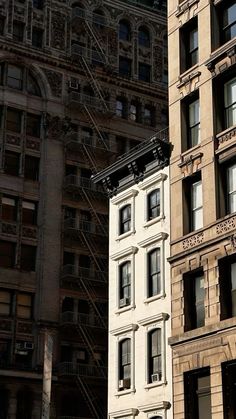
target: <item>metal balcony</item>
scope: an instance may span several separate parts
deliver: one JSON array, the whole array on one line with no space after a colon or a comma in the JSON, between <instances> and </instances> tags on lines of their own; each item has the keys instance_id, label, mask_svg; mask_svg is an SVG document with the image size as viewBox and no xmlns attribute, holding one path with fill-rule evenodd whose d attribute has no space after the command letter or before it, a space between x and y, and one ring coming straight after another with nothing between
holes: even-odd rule
<instances>
[{"instance_id":1,"label":"metal balcony","mask_svg":"<svg viewBox=\"0 0 236 419\"><path fill-rule=\"evenodd\" d=\"M99 367L94 365L84 364L77 364L77 365L71 362L63 362L65 363L60 363L58 367L58 374L61 376L76 376L88 378L93 378L102 379L107 377L107 368L103 367Z\"/></svg>"},{"instance_id":2,"label":"metal balcony","mask_svg":"<svg viewBox=\"0 0 236 419\"><path fill-rule=\"evenodd\" d=\"M113 115L115 112L115 106L114 102L108 101L99 97L88 95L75 91L71 91L68 95L68 106L72 108L76 108L87 107L93 109L93 111L104 114L105 115Z\"/></svg>"},{"instance_id":3,"label":"metal balcony","mask_svg":"<svg viewBox=\"0 0 236 419\"><path fill-rule=\"evenodd\" d=\"M81 233L85 233L86 235L90 235L95 239L101 237L107 237L108 233L108 227L107 225L97 224L90 221L78 220L74 218L70 218L64 221L64 233L68 235L76 236L80 234Z\"/></svg>"},{"instance_id":4,"label":"metal balcony","mask_svg":"<svg viewBox=\"0 0 236 419\"><path fill-rule=\"evenodd\" d=\"M77 6L78 7L76 7L72 9L71 21L72 25L74 23L79 23L82 19L82 21L86 21L101 26L107 26L107 21L105 17L105 16L95 13L94 13L91 15L88 14L85 9L81 8Z\"/></svg>"},{"instance_id":5,"label":"metal balcony","mask_svg":"<svg viewBox=\"0 0 236 419\"><path fill-rule=\"evenodd\" d=\"M80 151L82 146L83 147L87 147L92 150L93 149L95 150L94 151L103 153L105 152L112 153L116 153L116 143L111 141L106 138L103 139L95 137L88 137L80 135L79 134L75 132L71 132L66 135L64 139L64 143L67 148L72 150L75 151Z\"/></svg>"},{"instance_id":6,"label":"metal balcony","mask_svg":"<svg viewBox=\"0 0 236 419\"><path fill-rule=\"evenodd\" d=\"M87 314L81 313L77 313L69 311L61 313L61 325L78 325L87 326L93 328L98 328L104 329L104 327L99 316L95 315L92 316ZM104 322L108 323L107 322L107 318L103 318Z\"/></svg>"},{"instance_id":7,"label":"metal balcony","mask_svg":"<svg viewBox=\"0 0 236 419\"><path fill-rule=\"evenodd\" d=\"M87 281L90 281L105 284L107 283L107 272L100 271L98 270L94 270L89 268L77 267L73 265L68 264L64 266L63 267L61 275L62 279L70 278L75 280L84 279Z\"/></svg>"},{"instance_id":8,"label":"metal balcony","mask_svg":"<svg viewBox=\"0 0 236 419\"><path fill-rule=\"evenodd\" d=\"M78 191L83 188L88 192L96 193L101 194L105 196L105 192L102 186L101 185L97 185L92 182L90 178L87 178L71 174L72 175L67 175L64 180L64 186L65 190L70 191Z\"/></svg>"}]
</instances>

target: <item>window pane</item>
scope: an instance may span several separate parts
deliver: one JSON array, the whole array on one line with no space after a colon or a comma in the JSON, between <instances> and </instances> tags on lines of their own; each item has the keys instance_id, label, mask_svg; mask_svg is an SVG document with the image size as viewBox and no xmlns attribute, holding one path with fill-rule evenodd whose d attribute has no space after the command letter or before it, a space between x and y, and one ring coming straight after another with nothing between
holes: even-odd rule
<instances>
[{"instance_id":1,"label":"window pane","mask_svg":"<svg viewBox=\"0 0 236 419\"><path fill-rule=\"evenodd\" d=\"M36 224L37 213L36 210L36 204L28 201L23 201L22 204L22 223L24 224L28 224L32 225Z\"/></svg>"},{"instance_id":2,"label":"window pane","mask_svg":"<svg viewBox=\"0 0 236 419\"><path fill-rule=\"evenodd\" d=\"M27 114L27 121L26 130L26 134L35 137L39 137L40 135L40 127L41 117L38 115L31 114Z\"/></svg>"},{"instance_id":3,"label":"window pane","mask_svg":"<svg viewBox=\"0 0 236 419\"><path fill-rule=\"evenodd\" d=\"M21 131L21 115L22 115L21 111L16 110L8 108L7 112L6 123L6 129L15 132L20 133Z\"/></svg>"},{"instance_id":4,"label":"window pane","mask_svg":"<svg viewBox=\"0 0 236 419\"><path fill-rule=\"evenodd\" d=\"M5 173L10 175L17 176L19 175L20 157L21 156L17 153L12 152L10 151L6 151L5 154L5 160L4 167Z\"/></svg>"},{"instance_id":5,"label":"window pane","mask_svg":"<svg viewBox=\"0 0 236 419\"><path fill-rule=\"evenodd\" d=\"M199 121L199 99L189 105L189 116L190 126L192 126L198 123Z\"/></svg>"},{"instance_id":6,"label":"window pane","mask_svg":"<svg viewBox=\"0 0 236 419\"><path fill-rule=\"evenodd\" d=\"M196 327L199 327L204 326L205 322L205 315L204 300L205 296L204 281L204 276L200 276L195 278L195 295L196 315Z\"/></svg>"},{"instance_id":7,"label":"window pane","mask_svg":"<svg viewBox=\"0 0 236 419\"><path fill-rule=\"evenodd\" d=\"M0 266L2 267L11 268L14 266L15 260L15 244L10 242L1 241L0 244Z\"/></svg>"},{"instance_id":8,"label":"window pane","mask_svg":"<svg viewBox=\"0 0 236 419\"><path fill-rule=\"evenodd\" d=\"M228 203L229 209L228 207L229 213L232 213L236 211L236 164L231 166L227 169L227 176L228 196Z\"/></svg>"},{"instance_id":9,"label":"window pane","mask_svg":"<svg viewBox=\"0 0 236 419\"><path fill-rule=\"evenodd\" d=\"M198 408L199 412L198 414L199 418L204 419L209 419L211 416L211 404L210 383L210 377L208 374L207 376L201 377L198 378L197 390L198 398Z\"/></svg>"},{"instance_id":10,"label":"window pane","mask_svg":"<svg viewBox=\"0 0 236 419\"><path fill-rule=\"evenodd\" d=\"M196 230L202 228L203 224L203 212L202 208L200 208L193 211L193 221L192 226L193 230Z\"/></svg>"},{"instance_id":11,"label":"window pane","mask_svg":"<svg viewBox=\"0 0 236 419\"><path fill-rule=\"evenodd\" d=\"M193 209L198 208L202 206L202 182L200 181L198 182L197 182L192 185L193 199L192 203L193 205Z\"/></svg>"},{"instance_id":12,"label":"window pane","mask_svg":"<svg viewBox=\"0 0 236 419\"><path fill-rule=\"evenodd\" d=\"M10 87L21 90L22 88L23 76L23 72L21 68L8 64L7 84Z\"/></svg>"},{"instance_id":13,"label":"window pane","mask_svg":"<svg viewBox=\"0 0 236 419\"><path fill-rule=\"evenodd\" d=\"M24 172L25 178L30 180L37 181L39 178L39 158L38 158L31 156L26 156L25 159L25 167Z\"/></svg>"},{"instance_id":14,"label":"window pane","mask_svg":"<svg viewBox=\"0 0 236 419\"><path fill-rule=\"evenodd\" d=\"M9 316L11 313L11 296L10 292L4 291L0 291L0 315L4 315Z\"/></svg>"},{"instance_id":15,"label":"window pane","mask_svg":"<svg viewBox=\"0 0 236 419\"><path fill-rule=\"evenodd\" d=\"M36 247L27 245L22 245L21 248L21 260L20 265L22 270L29 271L35 271L36 252Z\"/></svg>"},{"instance_id":16,"label":"window pane","mask_svg":"<svg viewBox=\"0 0 236 419\"><path fill-rule=\"evenodd\" d=\"M15 221L16 219L16 200L12 198L4 197L2 199L2 219L4 220Z\"/></svg>"}]
</instances>

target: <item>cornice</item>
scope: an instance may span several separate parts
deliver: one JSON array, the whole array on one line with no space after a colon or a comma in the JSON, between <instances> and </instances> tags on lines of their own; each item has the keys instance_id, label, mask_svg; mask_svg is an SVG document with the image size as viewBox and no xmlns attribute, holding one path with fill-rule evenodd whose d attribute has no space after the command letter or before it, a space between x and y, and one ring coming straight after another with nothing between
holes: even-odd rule
<instances>
[{"instance_id":1,"label":"cornice","mask_svg":"<svg viewBox=\"0 0 236 419\"><path fill-rule=\"evenodd\" d=\"M114 329L110 331L110 334L115 335L113 336L118 336L124 334L128 332L132 332L137 330L138 329L138 325L136 324L130 324L123 326L119 328Z\"/></svg>"},{"instance_id":2,"label":"cornice","mask_svg":"<svg viewBox=\"0 0 236 419\"><path fill-rule=\"evenodd\" d=\"M146 239L138 243L139 246L142 247L146 247L156 242L166 240L168 236L168 234L163 232L161 232L153 236L149 237Z\"/></svg>"},{"instance_id":3,"label":"cornice","mask_svg":"<svg viewBox=\"0 0 236 419\"><path fill-rule=\"evenodd\" d=\"M140 324L141 326L145 326L154 323L168 320L169 316L169 314L165 313L159 313L157 314L144 319L138 320L138 324Z\"/></svg>"},{"instance_id":4,"label":"cornice","mask_svg":"<svg viewBox=\"0 0 236 419\"><path fill-rule=\"evenodd\" d=\"M132 247L129 247L121 251L111 255L110 258L111 260L116 261L122 258L131 254L136 254L138 250L138 248L134 246L130 246Z\"/></svg>"}]
</instances>

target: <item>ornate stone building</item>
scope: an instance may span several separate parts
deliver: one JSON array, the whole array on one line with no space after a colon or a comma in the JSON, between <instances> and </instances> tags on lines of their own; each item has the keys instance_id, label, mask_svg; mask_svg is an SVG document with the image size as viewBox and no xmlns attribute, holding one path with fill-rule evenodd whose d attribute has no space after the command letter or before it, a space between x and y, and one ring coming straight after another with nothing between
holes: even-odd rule
<instances>
[{"instance_id":1,"label":"ornate stone building","mask_svg":"<svg viewBox=\"0 0 236 419\"><path fill-rule=\"evenodd\" d=\"M170 260L172 275L172 337L170 341L173 352L173 406L175 419L229 419L235 417L236 351L236 302L235 298L236 280L236 216L236 171L235 158L236 142L235 131L236 117L235 110L236 72L235 68L236 24L236 0L190 0L169 0L168 7L170 138L174 146L170 166L171 222L171 253Z\"/></svg>"},{"instance_id":2,"label":"ornate stone building","mask_svg":"<svg viewBox=\"0 0 236 419\"><path fill-rule=\"evenodd\" d=\"M166 15L165 2L148 0L139 1L103 0L89 1L17 0L1 0L0 5L0 411L1 419L39 419L41 414L43 379L43 366L49 370L52 354L52 392L50 418L106 418L107 312L107 225L108 217L107 202L102 189L90 183L90 175L111 163L119 155L167 125L167 94ZM44 344L45 336L53 339L53 347ZM45 407L47 411L47 392L44 396Z\"/></svg>"}]
</instances>

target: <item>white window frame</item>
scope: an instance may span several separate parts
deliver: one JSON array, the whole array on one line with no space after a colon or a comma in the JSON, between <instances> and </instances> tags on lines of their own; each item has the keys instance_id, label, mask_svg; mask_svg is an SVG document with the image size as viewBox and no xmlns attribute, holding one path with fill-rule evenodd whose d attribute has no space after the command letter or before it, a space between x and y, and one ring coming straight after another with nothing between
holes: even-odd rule
<instances>
[{"instance_id":1,"label":"white window frame","mask_svg":"<svg viewBox=\"0 0 236 419\"><path fill-rule=\"evenodd\" d=\"M230 198L231 196L236 194L236 189L234 190L235 189L230 190L229 185L230 187L230 175L231 169L235 167L236 169L236 164L232 164L228 166L226 170L227 170L227 211L229 214L233 214L235 212L232 207L231 209L230 202Z\"/></svg>"},{"instance_id":2,"label":"white window frame","mask_svg":"<svg viewBox=\"0 0 236 419\"><path fill-rule=\"evenodd\" d=\"M117 212L116 233L116 239L114 239L118 242L123 239L132 235L135 233L135 198L138 194L138 190L137 190L132 189L110 200L112 204L117 206ZM120 234L120 212L125 205L131 205L131 229L128 231L122 234Z\"/></svg>"},{"instance_id":3,"label":"white window frame","mask_svg":"<svg viewBox=\"0 0 236 419\"><path fill-rule=\"evenodd\" d=\"M140 189L145 191L144 208L144 222L143 227L146 228L156 223L165 218L164 196L164 182L167 178L168 176L164 173L160 173L155 176L145 181L141 184L139 186ZM148 198L149 194L155 190L160 188L160 215L152 220L148 220Z\"/></svg>"},{"instance_id":4,"label":"white window frame","mask_svg":"<svg viewBox=\"0 0 236 419\"><path fill-rule=\"evenodd\" d=\"M161 386L166 383L166 327L165 323L169 316L167 313L161 313L138 321L138 324L145 327L145 357L146 361L145 370L145 383L144 388L147 390L157 387ZM159 381L153 383L149 383L149 357L148 359L149 353L148 343L149 339L149 332L160 328L161 332L161 340L162 362L162 379Z\"/></svg>"},{"instance_id":5,"label":"white window frame","mask_svg":"<svg viewBox=\"0 0 236 419\"><path fill-rule=\"evenodd\" d=\"M148 304L151 302L165 297L165 241L169 235L167 233L161 232L143 241L138 243L139 247L144 248L144 278L145 282L144 287L145 292L144 303ZM148 263L148 254L153 250L158 249L156 248L160 249L160 269L161 287L161 291L159 294L149 297L149 281L148 274L149 270Z\"/></svg>"},{"instance_id":6,"label":"white window frame","mask_svg":"<svg viewBox=\"0 0 236 419\"><path fill-rule=\"evenodd\" d=\"M138 324L129 324L127 325L111 331L110 330L110 334L116 337L116 354L115 379L116 383L115 396L118 397L128 394L135 393L136 389L135 388L135 332L138 328ZM119 390L119 346L122 341L128 338L131 340L131 384L129 389L123 390Z\"/></svg>"},{"instance_id":7,"label":"white window frame","mask_svg":"<svg viewBox=\"0 0 236 419\"><path fill-rule=\"evenodd\" d=\"M231 93L233 84L234 86L236 82L236 77L234 77L224 84L224 105L225 119L226 129L227 129L235 125L234 120L233 122L234 109L236 106L236 105L232 98L231 100L229 97L229 92L228 88L230 85L230 95ZM230 120L231 118L232 122Z\"/></svg>"},{"instance_id":8,"label":"white window frame","mask_svg":"<svg viewBox=\"0 0 236 419\"><path fill-rule=\"evenodd\" d=\"M191 231L195 231L202 228L203 226L203 187L202 180L198 180L200 181L193 182L191 185L191 226ZM200 185L201 183L201 205L199 206L194 207L193 203L194 199L194 188L198 185ZM194 215L200 210L201 212L201 224L200 226L196 226L196 224L194 224Z\"/></svg>"},{"instance_id":9,"label":"white window frame","mask_svg":"<svg viewBox=\"0 0 236 419\"><path fill-rule=\"evenodd\" d=\"M138 249L137 247L133 246L131 246L117 253L110 256L110 259L117 262L116 271L116 309L115 314L120 314L126 311L130 310L135 309L135 254L137 253ZM120 307L120 266L126 262L130 262L131 264L131 291L130 304L124 307Z\"/></svg>"}]
</instances>

